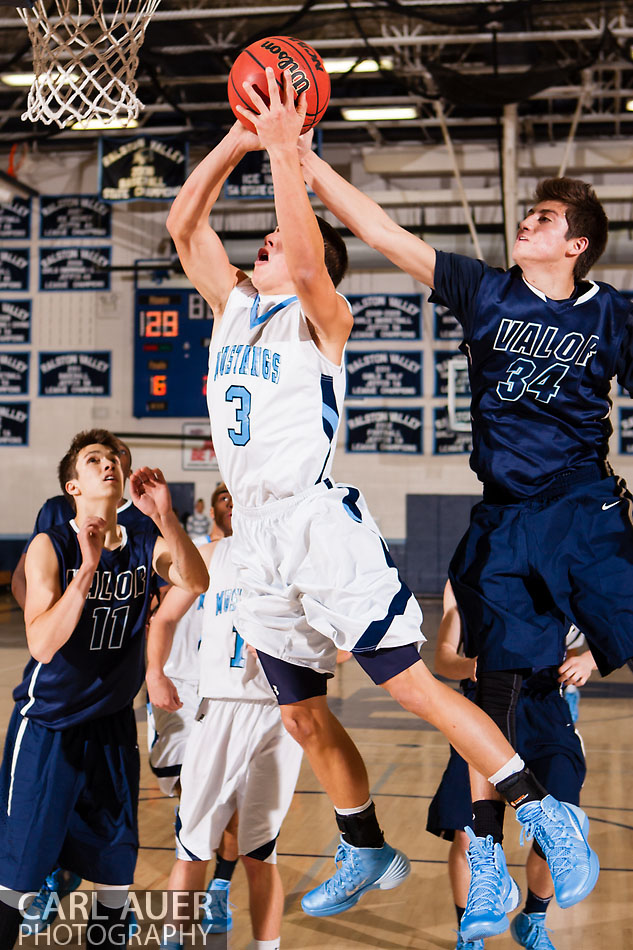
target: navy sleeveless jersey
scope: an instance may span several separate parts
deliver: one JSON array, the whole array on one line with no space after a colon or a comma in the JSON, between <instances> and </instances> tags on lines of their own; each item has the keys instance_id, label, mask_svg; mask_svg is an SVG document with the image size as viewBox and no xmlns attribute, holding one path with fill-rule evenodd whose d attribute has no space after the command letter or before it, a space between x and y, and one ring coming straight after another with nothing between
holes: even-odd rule
<instances>
[{"instance_id":1,"label":"navy sleeveless jersey","mask_svg":"<svg viewBox=\"0 0 633 950\"><path fill-rule=\"evenodd\" d=\"M560 473L606 459L610 433L610 381L614 375L630 394L633 388L633 309L630 301L606 283L581 282L574 297L559 301L548 298L524 280L519 266L503 271L462 255L437 252L432 300L447 305L463 326L464 340L460 348L468 357L472 400L471 409L473 448L470 463L482 483L499 486L516 497L531 497L544 491Z\"/></svg>"},{"instance_id":2,"label":"navy sleeveless jersey","mask_svg":"<svg viewBox=\"0 0 633 950\"><path fill-rule=\"evenodd\" d=\"M46 665L31 658L25 668L23 681L15 690L13 696L22 715L39 722L51 729L64 729L77 723L111 714L131 703L141 686L144 676L145 625L150 597L150 581L155 535L149 532L129 532L122 526L123 544L113 552L104 549L79 621L70 638ZM58 559L61 590L65 590L81 564L82 558L77 538L77 525L72 521L46 530Z\"/></svg>"}]
</instances>

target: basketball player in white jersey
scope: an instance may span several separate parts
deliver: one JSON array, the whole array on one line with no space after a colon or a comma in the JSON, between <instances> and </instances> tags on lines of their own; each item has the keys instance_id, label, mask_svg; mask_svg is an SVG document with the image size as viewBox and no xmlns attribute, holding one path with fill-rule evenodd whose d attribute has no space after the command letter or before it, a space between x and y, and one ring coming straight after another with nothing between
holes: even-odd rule
<instances>
[{"instance_id":1,"label":"basketball player in white jersey","mask_svg":"<svg viewBox=\"0 0 633 950\"><path fill-rule=\"evenodd\" d=\"M167 884L171 891L195 892L204 889L207 864L219 847L224 829L235 812L239 810L238 847L248 878L254 950L278 950L284 893L276 863L276 839L294 792L301 760L301 747L289 736L282 723L278 705L258 661L248 649L234 627L235 612L241 592L232 558L233 539L229 537L200 547L200 552L211 571L209 588L204 599L202 636L199 653L199 707L188 739L181 772L181 798L176 821L177 858ZM212 892L202 928L215 933L229 928L221 921L228 916L228 881L223 895ZM194 600L175 587L168 592L158 614L166 608L174 618L184 616ZM152 643L157 628L151 624L148 647L148 674L155 685L165 678ZM167 950L180 950L183 944L175 926L167 925L161 946ZM161 690L165 708L172 708L178 700L172 683L166 682ZM188 931L192 921L178 921ZM170 639L158 628L161 639Z\"/></svg>"},{"instance_id":2,"label":"basketball player in white jersey","mask_svg":"<svg viewBox=\"0 0 633 950\"><path fill-rule=\"evenodd\" d=\"M419 657L421 613L416 600L403 583L358 489L333 484L329 477L345 387L343 353L354 322L348 304L334 289L342 274L340 238L325 222L317 221L306 192L296 146L306 110L301 98L295 110L290 73L285 72L283 100L271 69L267 72L269 107L248 83L243 84L257 113L247 113L258 134L249 133L238 121L189 177L171 209L167 224L185 272L213 309L214 321L208 376L208 399L214 444L222 473L233 497L233 554L243 592L236 625L242 637L255 648L281 705L284 724L305 750L315 773L334 804L342 837L337 856L341 864L334 876L302 899L303 910L315 916L331 916L352 907L366 890L395 888L410 872L406 857L385 843L370 796L367 772L360 754L326 704L327 680L335 669L337 647L350 650L369 675L406 708L437 726L468 761L495 783L522 771L524 764L489 718L464 698L434 678ZM264 147L269 152L279 227L264 238L251 279L232 265L208 217L228 175L248 150Z\"/></svg>"},{"instance_id":3,"label":"basketball player in white jersey","mask_svg":"<svg viewBox=\"0 0 633 950\"><path fill-rule=\"evenodd\" d=\"M204 595L200 595L183 616L177 618L163 605L150 621L154 626L154 636L147 642L150 649L163 651L156 657L148 657L147 684L153 694L159 694L165 682L172 683L176 693L176 708L166 708L165 701L172 697L160 695L161 705L148 704L148 745L150 766L157 779L160 790L166 795L173 796L177 788L186 743L198 706L199 657L198 652L201 637ZM197 547L231 534L232 501L225 484L220 482L215 488L211 498L212 534L193 539ZM165 675L155 684L150 682L154 669L160 669ZM168 632L156 628L170 627Z\"/></svg>"}]
</instances>

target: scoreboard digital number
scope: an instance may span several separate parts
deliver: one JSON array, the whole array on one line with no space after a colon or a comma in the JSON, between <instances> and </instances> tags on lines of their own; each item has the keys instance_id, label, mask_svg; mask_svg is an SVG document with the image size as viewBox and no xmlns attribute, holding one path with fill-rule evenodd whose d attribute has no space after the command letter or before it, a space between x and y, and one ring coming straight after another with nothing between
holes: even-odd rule
<instances>
[{"instance_id":1,"label":"scoreboard digital number","mask_svg":"<svg viewBox=\"0 0 633 950\"><path fill-rule=\"evenodd\" d=\"M207 416L206 389L209 344L213 321L209 306L194 289L182 288L158 292L154 290L136 290L135 311L134 392L134 416L138 418L149 417L174 417L203 418Z\"/></svg>"}]
</instances>

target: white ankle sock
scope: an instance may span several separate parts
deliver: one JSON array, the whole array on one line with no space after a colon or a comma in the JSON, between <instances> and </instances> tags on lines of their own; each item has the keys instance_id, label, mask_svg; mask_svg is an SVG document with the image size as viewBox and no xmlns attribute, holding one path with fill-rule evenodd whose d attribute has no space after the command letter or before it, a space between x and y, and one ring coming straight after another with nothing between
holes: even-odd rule
<instances>
[{"instance_id":1,"label":"white ankle sock","mask_svg":"<svg viewBox=\"0 0 633 950\"><path fill-rule=\"evenodd\" d=\"M370 797L364 804L351 808L341 808L335 807L336 813L342 816L349 816L360 813L367 809L372 803L372 798Z\"/></svg>"},{"instance_id":2,"label":"white ankle sock","mask_svg":"<svg viewBox=\"0 0 633 950\"><path fill-rule=\"evenodd\" d=\"M248 950L279 950L280 946L280 937L270 940L253 940L249 945Z\"/></svg>"},{"instance_id":3,"label":"white ankle sock","mask_svg":"<svg viewBox=\"0 0 633 950\"><path fill-rule=\"evenodd\" d=\"M504 766L491 776L488 778L488 782L493 785L497 785L500 782L519 772L525 767L525 763L519 754L517 752Z\"/></svg>"}]
</instances>

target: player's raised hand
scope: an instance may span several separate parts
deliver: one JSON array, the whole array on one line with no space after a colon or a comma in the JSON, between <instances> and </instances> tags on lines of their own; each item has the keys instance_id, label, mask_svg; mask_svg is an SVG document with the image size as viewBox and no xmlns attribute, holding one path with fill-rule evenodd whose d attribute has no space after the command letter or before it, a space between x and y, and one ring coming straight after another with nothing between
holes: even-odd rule
<instances>
[{"instance_id":1,"label":"player's raised hand","mask_svg":"<svg viewBox=\"0 0 633 950\"><path fill-rule=\"evenodd\" d=\"M270 66L266 68L269 101L268 105L248 80L243 83L244 90L252 102L255 113L237 104L236 109L255 126L261 145L269 151L276 148L295 147L304 123L307 106L306 96L302 92L295 104L292 76L288 70L283 72L283 96L281 95L274 71Z\"/></svg>"},{"instance_id":2,"label":"player's raised hand","mask_svg":"<svg viewBox=\"0 0 633 950\"><path fill-rule=\"evenodd\" d=\"M262 150L263 146L257 134L245 127L241 121L236 120L230 131L231 135L234 136L241 148L245 151Z\"/></svg>"},{"instance_id":3,"label":"player's raised hand","mask_svg":"<svg viewBox=\"0 0 633 950\"><path fill-rule=\"evenodd\" d=\"M159 468L153 469L146 466L136 470L130 477L129 484L133 503L145 514L153 519L167 515L172 509L171 495L163 474Z\"/></svg>"},{"instance_id":4,"label":"player's raised hand","mask_svg":"<svg viewBox=\"0 0 633 950\"><path fill-rule=\"evenodd\" d=\"M104 519L96 516L89 516L85 520L80 529L77 537L82 556L82 562L83 566L95 570L99 562L104 545L107 525Z\"/></svg>"}]
</instances>

